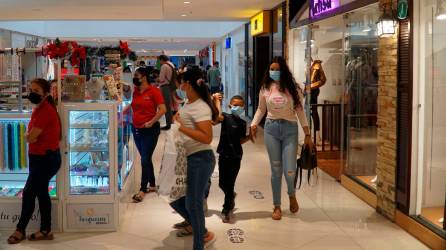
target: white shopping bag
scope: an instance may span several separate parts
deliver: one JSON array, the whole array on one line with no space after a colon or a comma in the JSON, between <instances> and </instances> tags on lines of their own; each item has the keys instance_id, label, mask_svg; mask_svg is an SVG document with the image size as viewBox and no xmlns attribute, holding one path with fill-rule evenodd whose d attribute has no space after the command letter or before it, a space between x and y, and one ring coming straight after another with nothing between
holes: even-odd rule
<instances>
[{"instance_id":1,"label":"white shopping bag","mask_svg":"<svg viewBox=\"0 0 446 250\"><path fill-rule=\"evenodd\" d=\"M166 132L166 139L163 157L160 172L158 179L158 194L169 203L174 201L186 195L187 166L187 158L186 151L183 144L183 136L179 133L177 124L172 124L171 129Z\"/></svg>"},{"instance_id":2,"label":"white shopping bag","mask_svg":"<svg viewBox=\"0 0 446 250\"><path fill-rule=\"evenodd\" d=\"M167 123L166 122L166 118L164 114L163 116L161 116L160 120L159 118L160 127L165 127Z\"/></svg>"}]
</instances>

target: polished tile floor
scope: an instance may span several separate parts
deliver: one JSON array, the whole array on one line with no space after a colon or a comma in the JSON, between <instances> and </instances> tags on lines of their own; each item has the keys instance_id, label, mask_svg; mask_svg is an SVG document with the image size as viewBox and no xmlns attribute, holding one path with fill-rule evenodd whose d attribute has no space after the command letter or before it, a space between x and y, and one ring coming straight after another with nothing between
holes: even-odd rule
<instances>
[{"instance_id":1,"label":"polished tile floor","mask_svg":"<svg viewBox=\"0 0 446 250\"><path fill-rule=\"evenodd\" d=\"M320 173L318 185L311 187L306 185L297 193L301 211L296 215L290 214L284 185L283 194L284 218L280 221L274 221L270 218L272 209L272 201L269 177L270 173L268 161L261 137L256 144L248 143L245 147L245 155L236 188L238 194L234 222L230 224L223 224L219 216L223 195L218 186L218 179L214 177L209 204L209 211L206 222L209 229L216 232L218 239L212 249L253 249L257 250L302 249L375 249L379 250L396 249L429 249L397 226L376 213L373 209L345 189L337 182L326 174ZM108 233L64 233L56 234L56 241L34 243L26 242L12 247L4 244L7 236L11 232L2 232L0 238L0 249L11 249L30 250L34 249L57 250L79 249L84 250L104 250L157 249L162 250L191 249L191 238L177 239L171 225L181 220L163 200L152 194L139 204L129 203L125 219L118 232ZM245 242L239 244L231 243L227 236L227 229L238 228L245 232ZM162 142L157 148L155 160L159 164L163 147ZM265 199L255 199L248 191L261 191Z\"/></svg>"}]
</instances>

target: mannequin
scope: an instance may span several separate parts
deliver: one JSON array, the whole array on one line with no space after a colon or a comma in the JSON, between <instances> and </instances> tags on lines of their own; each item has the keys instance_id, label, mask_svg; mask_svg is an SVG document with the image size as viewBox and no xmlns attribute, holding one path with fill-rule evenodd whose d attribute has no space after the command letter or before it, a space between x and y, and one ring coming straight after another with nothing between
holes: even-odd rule
<instances>
[{"instance_id":1,"label":"mannequin","mask_svg":"<svg viewBox=\"0 0 446 250\"><path fill-rule=\"evenodd\" d=\"M314 127L316 132L317 144L321 144L322 142L320 131L320 120L317 107L318 101L318 97L320 93L320 89L326 82L326 77L324 71L322 67L322 60L315 60L312 65L310 71L311 69L311 93L310 104L312 105L311 110L311 115L314 123Z\"/></svg>"}]
</instances>

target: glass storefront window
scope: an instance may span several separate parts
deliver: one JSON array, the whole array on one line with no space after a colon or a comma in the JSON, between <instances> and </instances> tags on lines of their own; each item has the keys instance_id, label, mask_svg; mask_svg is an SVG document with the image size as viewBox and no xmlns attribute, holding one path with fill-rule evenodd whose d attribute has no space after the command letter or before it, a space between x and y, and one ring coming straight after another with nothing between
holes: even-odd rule
<instances>
[{"instance_id":1,"label":"glass storefront window","mask_svg":"<svg viewBox=\"0 0 446 250\"><path fill-rule=\"evenodd\" d=\"M254 88L254 63L253 58L254 60L253 53L254 47L253 43L253 39L254 39L251 33L251 26L252 25L248 24L248 46L247 65L248 70L247 89L247 103L248 117L253 118L255 113L254 100L255 91Z\"/></svg>"},{"instance_id":2,"label":"glass storefront window","mask_svg":"<svg viewBox=\"0 0 446 250\"><path fill-rule=\"evenodd\" d=\"M345 131L347 140L346 144L345 165L345 174L353 177L375 190L377 181L376 172L376 164L378 140L377 137L377 117L378 107L377 103L378 93L378 38L376 32L376 23L379 17L379 13L378 8L374 7L365 8L348 15L346 19L347 25L344 41L345 51L345 70L344 93L343 99L346 117L345 118L346 126Z\"/></svg>"},{"instance_id":3,"label":"glass storefront window","mask_svg":"<svg viewBox=\"0 0 446 250\"><path fill-rule=\"evenodd\" d=\"M293 30L292 66L295 78L300 83L306 83L308 77L312 87L310 98L312 128L316 140L318 151L319 167L336 179L340 179L342 174L349 176L372 190L376 189L377 129L378 64L378 38L376 32L376 23L380 15L378 4L374 4L343 15L336 16ZM318 83L322 78L326 79L325 84L319 87Z\"/></svg>"},{"instance_id":4,"label":"glass storefront window","mask_svg":"<svg viewBox=\"0 0 446 250\"><path fill-rule=\"evenodd\" d=\"M437 5L442 3L446 4L446 1L442 0L436 1L429 0L425 1L420 1L421 5L421 33L420 40L422 40L421 46L421 75L419 89L421 105L419 137L420 139L419 156L420 160L418 166L417 200L416 215L427 222L432 226L445 233L446 225L444 221L446 197L446 117L443 109L446 104L446 57L446 21L436 17L441 13L437 13Z\"/></svg>"},{"instance_id":5,"label":"glass storefront window","mask_svg":"<svg viewBox=\"0 0 446 250\"><path fill-rule=\"evenodd\" d=\"M279 8L273 11L273 17L276 22L273 22L277 25L274 29L273 38L273 57L279 56L283 56L283 11L282 7Z\"/></svg>"}]
</instances>

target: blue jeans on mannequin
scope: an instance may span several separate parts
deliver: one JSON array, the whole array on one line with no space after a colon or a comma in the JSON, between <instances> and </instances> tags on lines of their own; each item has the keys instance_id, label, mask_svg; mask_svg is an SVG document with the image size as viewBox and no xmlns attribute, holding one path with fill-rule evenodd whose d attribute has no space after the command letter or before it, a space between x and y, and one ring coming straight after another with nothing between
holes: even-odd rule
<instances>
[{"instance_id":1,"label":"blue jeans on mannequin","mask_svg":"<svg viewBox=\"0 0 446 250\"><path fill-rule=\"evenodd\" d=\"M209 180L214 170L216 161L212 150L207 150L205 151L201 151L188 156L187 161L187 186L186 197L181 198L178 200L171 203L172 208L182 216L185 220L191 224L194 235L193 250L200 250L204 249L204 237L207 231L205 225L205 218L203 208L203 201Z\"/></svg>"},{"instance_id":2,"label":"blue jeans on mannequin","mask_svg":"<svg viewBox=\"0 0 446 250\"><path fill-rule=\"evenodd\" d=\"M264 128L264 138L270 162L272 175L271 177L271 181L273 196L273 201L275 206L281 206L281 197L282 173L285 177L288 189L288 195L294 197L295 193L294 181L296 172L296 154L297 150L298 128L298 123L285 120L277 120L267 119Z\"/></svg>"}]
</instances>

